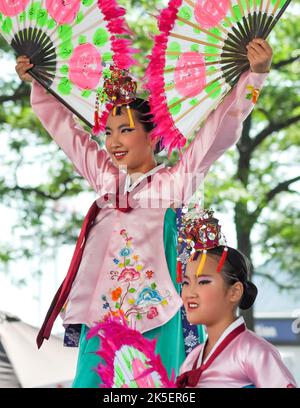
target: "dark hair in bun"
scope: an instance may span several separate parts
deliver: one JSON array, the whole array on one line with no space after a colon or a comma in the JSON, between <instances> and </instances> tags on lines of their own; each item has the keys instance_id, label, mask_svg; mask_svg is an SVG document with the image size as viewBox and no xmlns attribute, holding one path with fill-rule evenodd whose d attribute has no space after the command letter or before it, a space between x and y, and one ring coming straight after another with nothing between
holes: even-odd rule
<instances>
[{"instance_id":1,"label":"dark hair in bun","mask_svg":"<svg viewBox=\"0 0 300 408\"><path fill-rule=\"evenodd\" d=\"M155 124L153 120L153 115L151 114L151 110L149 102L146 100L141 98L137 98L134 100L129 104L130 108L136 112L137 118L139 121L143 126L145 131L149 133L150 132L155 128ZM154 154L157 154L163 150L160 139L156 145L154 152ZM121 107L118 107L116 113L117 115L121 115Z\"/></svg>"},{"instance_id":2,"label":"dark hair in bun","mask_svg":"<svg viewBox=\"0 0 300 408\"><path fill-rule=\"evenodd\" d=\"M225 282L229 286L230 286L237 282L241 282L244 288L243 295L241 299L239 304L239 308L243 310L249 309L253 304L256 298L258 292L256 286L248 279L252 274L252 265L249 259L243 254L239 251L231 247L227 247L228 251L226 261L223 266L221 272ZM216 255L220 258L223 254L224 246L219 246L208 250L208 254Z\"/></svg>"}]
</instances>

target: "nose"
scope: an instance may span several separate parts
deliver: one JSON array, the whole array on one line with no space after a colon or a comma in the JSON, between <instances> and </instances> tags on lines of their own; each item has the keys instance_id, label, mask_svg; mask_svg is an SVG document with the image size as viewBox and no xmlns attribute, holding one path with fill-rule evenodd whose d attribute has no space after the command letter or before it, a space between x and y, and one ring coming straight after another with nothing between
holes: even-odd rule
<instances>
[{"instance_id":1,"label":"nose","mask_svg":"<svg viewBox=\"0 0 300 408\"><path fill-rule=\"evenodd\" d=\"M109 137L108 142L110 147L113 148L118 148L122 146L121 140L120 139L120 135L118 131L113 131Z\"/></svg>"}]
</instances>

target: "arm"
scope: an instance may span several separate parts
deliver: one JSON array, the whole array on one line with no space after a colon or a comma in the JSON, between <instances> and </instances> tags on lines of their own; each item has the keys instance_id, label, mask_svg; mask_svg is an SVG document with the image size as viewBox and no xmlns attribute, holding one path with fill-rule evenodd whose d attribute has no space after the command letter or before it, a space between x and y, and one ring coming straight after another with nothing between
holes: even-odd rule
<instances>
[{"instance_id":1,"label":"arm","mask_svg":"<svg viewBox=\"0 0 300 408\"><path fill-rule=\"evenodd\" d=\"M117 169L112 163L107 153L104 149L100 149L97 143L91 139L89 134L75 121L71 112L34 80L31 95L31 104L33 110L40 120L44 127L69 158L74 165L78 173L84 177L95 191L99 191L99 183L102 184L106 178L109 179L112 174L117 174ZM109 174L105 177L108 172Z\"/></svg>"},{"instance_id":2,"label":"arm","mask_svg":"<svg viewBox=\"0 0 300 408\"><path fill-rule=\"evenodd\" d=\"M246 87L251 86L255 89L260 89L262 86L267 74L259 74L248 71L242 75L236 87L225 97L223 101L209 117L204 125L197 134L192 142L184 153L181 159L171 170L176 179L184 181L181 186L181 197L184 202L188 201L199 187L195 181L200 180L200 175L205 176L212 164L228 149L237 142L241 134L243 122L253 109L254 105L251 99L247 99L247 95L249 91Z\"/></svg>"}]
</instances>

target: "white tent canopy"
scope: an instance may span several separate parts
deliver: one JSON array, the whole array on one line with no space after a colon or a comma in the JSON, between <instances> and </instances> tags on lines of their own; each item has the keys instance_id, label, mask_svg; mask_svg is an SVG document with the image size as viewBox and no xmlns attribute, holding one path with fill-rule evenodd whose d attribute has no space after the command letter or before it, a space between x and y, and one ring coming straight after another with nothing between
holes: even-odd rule
<instances>
[{"instance_id":1,"label":"white tent canopy","mask_svg":"<svg viewBox=\"0 0 300 408\"><path fill-rule=\"evenodd\" d=\"M74 348L64 347L62 339L55 336L51 336L49 341L45 341L41 349L38 350L36 343L38 328L33 327L6 313L0 312L0 388L22 387L24 388L47 387L62 387L70 384L74 378L75 372L78 349Z\"/></svg>"}]
</instances>

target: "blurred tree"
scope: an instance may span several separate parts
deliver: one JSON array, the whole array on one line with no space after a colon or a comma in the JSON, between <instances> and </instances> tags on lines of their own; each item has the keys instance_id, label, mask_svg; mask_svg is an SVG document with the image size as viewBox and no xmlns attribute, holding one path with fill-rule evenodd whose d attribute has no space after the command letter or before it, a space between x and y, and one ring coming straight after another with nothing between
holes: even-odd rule
<instances>
[{"instance_id":1,"label":"blurred tree","mask_svg":"<svg viewBox=\"0 0 300 408\"><path fill-rule=\"evenodd\" d=\"M287 12L270 37L274 52L274 62L272 71L254 112L245 122L242 136L236 148L227 153L224 159L213 166L206 180L205 191L206 206L210 205L221 211L232 211L236 228L238 247L256 263L253 254L258 253L263 255L265 260L274 259L290 274L291 280L286 284L280 283L276 276L266 272L265 278L277 283L282 289L297 286L300 280L300 260L299 219L300 206L294 199L299 193L300 172L299 167L300 127L299 63L300 49L300 29L298 7ZM78 177L62 152L56 147L31 111L29 103L30 86L22 83L15 76L0 78L0 131L7 142L7 152L0 152L2 163L0 174L0 202L6 206L18 210L18 223L14 227L15 241L11 243L2 238L0 244L0 262L5 263L24 257L52 255L52 249L66 243L74 242L86 207L66 212L65 201L79 196L88 190L87 184ZM127 20L135 36L135 46L142 51L138 56L138 65L135 69L135 74L142 78L152 46L152 37L157 31L154 15L168 1L148 0L119 0L128 10ZM12 63L14 56L8 46L0 39L1 60L5 63ZM30 166L34 169L41 169L42 180L23 178ZM252 328L252 311L246 318ZM171 158L171 164L179 157L174 153ZM20 274L18 278L24 282L25 277Z\"/></svg>"}]
</instances>

